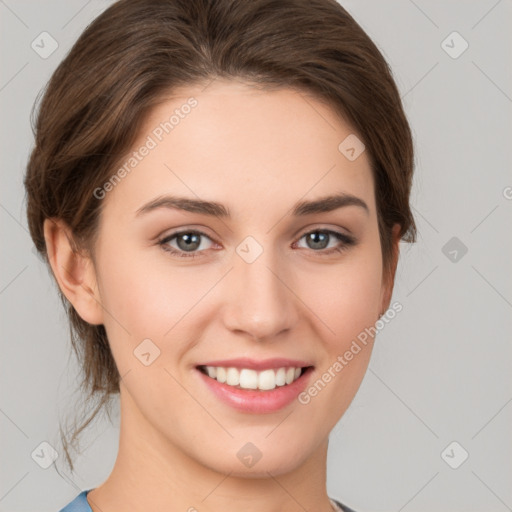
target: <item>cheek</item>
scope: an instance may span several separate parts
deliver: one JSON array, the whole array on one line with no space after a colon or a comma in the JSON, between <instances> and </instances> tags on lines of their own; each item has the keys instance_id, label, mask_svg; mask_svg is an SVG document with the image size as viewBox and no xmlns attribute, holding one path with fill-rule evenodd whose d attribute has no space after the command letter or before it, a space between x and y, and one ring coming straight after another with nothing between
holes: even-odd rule
<instances>
[{"instance_id":1,"label":"cheek","mask_svg":"<svg viewBox=\"0 0 512 512\"><path fill-rule=\"evenodd\" d=\"M380 253L375 251L360 251L339 264L326 267L317 271L313 275L303 276L301 285L303 301L308 305L318 318L326 334L325 339L332 347L340 350L366 328L374 324L378 318L381 296L381 274L382 270Z\"/></svg>"},{"instance_id":2,"label":"cheek","mask_svg":"<svg viewBox=\"0 0 512 512\"><path fill-rule=\"evenodd\" d=\"M128 328L145 336L153 335L161 337L184 315L197 303L208 288L208 280L198 273L165 261L165 256L160 255L156 258L134 257L127 257L127 253L123 256L107 249L108 258L104 258L101 266L102 302L106 309Z\"/></svg>"},{"instance_id":3,"label":"cheek","mask_svg":"<svg viewBox=\"0 0 512 512\"><path fill-rule=\"evenodd\" d=\"M323 338L327 356L318 372L319 383L311 391L314 396L315 407L326 410L334 408L334 415L343 413L350 404L356 394L367 369L373 345L373 327L378 318L381 296L382 263L379 244L375 243L361 250L355 255L319 280L315 280L315 286L309 300L319 308L314 311L329 328L324 330L326 334Z\"/></svg>"},{"instance_id":4,"label":"cheek","mask_svg":"<svg viewBox=\"0 0 512 512\"><path fill-rule=\"evenodd\" d=\"M190 327L190 320L196 312L195 308L208 291L219 278L212 270L202 270L187 268L168 261L164 255L155 256L156 251L150 250L152 257L129 255L128 249L124 252L113 247L105 247L103 260L100 265L101 300L105 311L104 322L113 353L120 370L127 370L133 367L133 351L145 339L151 339L162 353L152 366L157 367L169 362L169 353L166 348L172 338L172 360L179 360L182 354L186 352L187 346L176 342L179 338L188 339L183 330Z\"/></svg>"}]
</instances>

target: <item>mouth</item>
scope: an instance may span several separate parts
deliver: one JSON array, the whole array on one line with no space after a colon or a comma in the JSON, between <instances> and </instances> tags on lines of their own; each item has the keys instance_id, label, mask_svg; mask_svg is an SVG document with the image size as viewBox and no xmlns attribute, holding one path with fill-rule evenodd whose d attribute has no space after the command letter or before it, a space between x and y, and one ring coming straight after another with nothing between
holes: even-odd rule
<instances>
[{"instance_id":1,"label":"mouth","mask_svg":"<svg viewBox=\"0 0 512 512\"><path fill-rule=\"evenodd\" d=\"M205 387L219 402L240 412L258 414L273 413L291 405L297 397L307 386L315 367L303 362L278 359L271 361L258 362L245 360L227 361L196 365L195 369L199 379Z\"/></svg>"},{"instance_id":2,"label":"mouth","mask_svg":"<svg viewBox=\"0 0 512 512\"><path fill-rule=\"evenodd\" d=\"M196 367L200 372L219 383L241 390L249 390L268 391L273 390L278 387L285 387L290 385L299 379L309 369L314 367L310 366L301 367L299 366L293 366L265 369L260 371L249 368L242 368L218 366L200 365Z\"/></svg>"}]
</instances>

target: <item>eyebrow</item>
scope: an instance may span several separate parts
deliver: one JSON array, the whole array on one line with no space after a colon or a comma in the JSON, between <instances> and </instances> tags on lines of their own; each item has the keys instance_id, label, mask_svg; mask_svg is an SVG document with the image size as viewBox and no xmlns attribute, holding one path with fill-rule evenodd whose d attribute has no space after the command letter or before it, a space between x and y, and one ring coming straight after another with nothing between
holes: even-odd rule
<instances>
[{"instance_id":1,"label":"eyebrow","mask_svg":"<svg viewBox=\"0 0 512 512\"><path fill-rule=\"evenodd\" d=\"M223 218L231 218L231 213L223 204L216 202L173 196L160 196L140 207L136 212L136 217L161 208L175 209ZM367 204L361 199L346 192L327 196L310 201L301 201L296 203L292 208L292 216L302 216L333 211L341 207L356 206L363 208L369 215L369 209Z\"/></svg>"}]
</instances>

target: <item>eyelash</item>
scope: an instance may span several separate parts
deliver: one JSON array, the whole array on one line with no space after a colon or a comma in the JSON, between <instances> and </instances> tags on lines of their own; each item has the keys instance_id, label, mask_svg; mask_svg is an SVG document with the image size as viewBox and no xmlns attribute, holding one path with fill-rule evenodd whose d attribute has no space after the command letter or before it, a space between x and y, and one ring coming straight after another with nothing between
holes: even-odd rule
<instances>
[{"instance_id":1,"label":"eyelash","mask_svg":"<svg viewBox=\"0 0 512 512\"><path fill-rule=\"evenodd\" d=\"M304 233L299 239L299 240L312 233L320 233L332 235L339 240L342 244L341 246L317 251L310 249L314 252L318 252L321 256L328 256L334 253L342 253L350 247L356 245L356 240L350 236L332 230L324 229L317 229ZM170 241L179 236L185 234L193 234L203 236L213 241L210 237L201 231L193 230L184 230L172 234L158 241L158 245L160 245L164 251L168 252L175 256L192 259L200 256L202 251L188 253L184 251L177 250L167 245Z\"/></svg>"}]
</instances>

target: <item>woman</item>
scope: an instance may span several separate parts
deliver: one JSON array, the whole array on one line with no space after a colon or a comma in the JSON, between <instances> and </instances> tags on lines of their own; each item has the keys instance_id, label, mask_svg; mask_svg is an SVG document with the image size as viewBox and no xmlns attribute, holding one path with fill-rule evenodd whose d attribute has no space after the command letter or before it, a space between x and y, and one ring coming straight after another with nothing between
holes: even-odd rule
<instances>
[{"instance_id":1,"label":"woman","mask_svg":"<svg viewBox=\"0 0 512 512\"><path fill-rule=\"evenodd\" d=\"M351 16L333 0L120 0L107 9L84 32L51 79L39 109L35 144L25 177L29 226L34 243L51 268L69 315L73 344L84 370L84 390L101 405L119 393L121 422L118 457L109 478L100 486L84 491L62 511L211 510L322 511L351 509L326 493L326 460L329 434L353 400L368 366L379 317L389 315L400 240L414 241L416 228L409 204L413 167L413 141L395 83L383 56Z\"/></svg>"}]
</instances>

